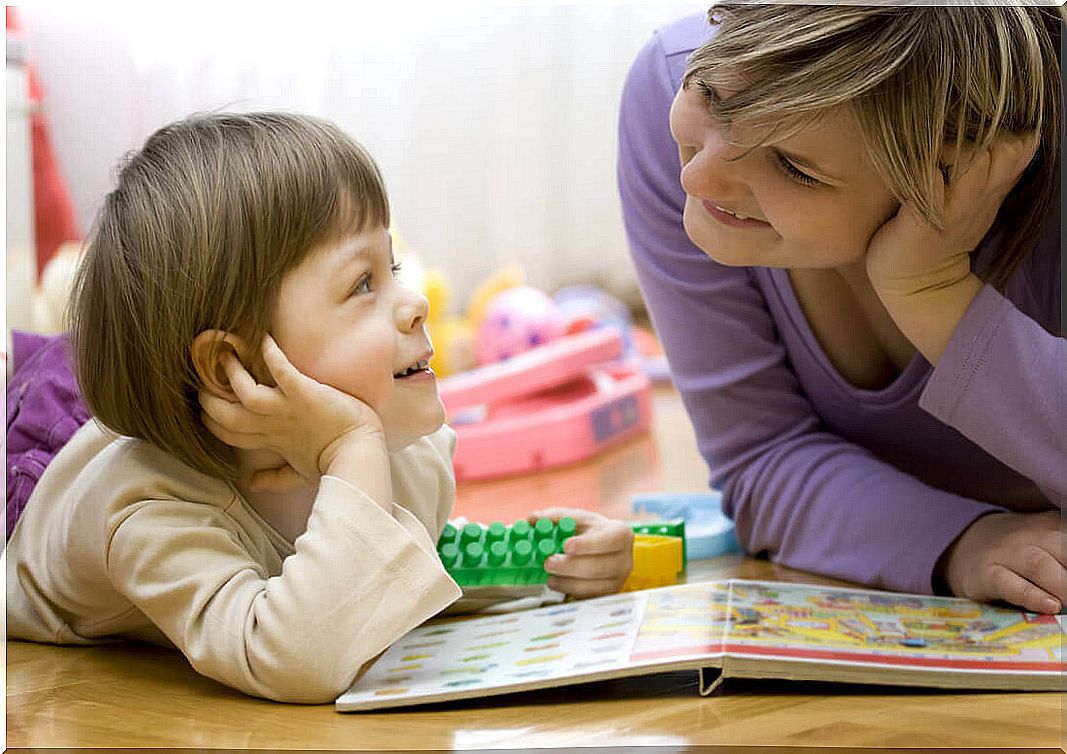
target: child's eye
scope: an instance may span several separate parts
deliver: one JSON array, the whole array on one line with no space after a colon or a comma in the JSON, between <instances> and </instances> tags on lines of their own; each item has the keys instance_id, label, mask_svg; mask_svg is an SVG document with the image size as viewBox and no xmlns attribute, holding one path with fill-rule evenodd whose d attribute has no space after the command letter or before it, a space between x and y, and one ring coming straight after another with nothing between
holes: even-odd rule
<instances>
[{"instance_id":1,"label":"child's eye","mask_svg":"<svg viewBox=\"0 0 1067 754\"><path fill-rule=\"evenodd\" d=\"M813 186L819 183L818 180L802 172L780 153L775 153L776 162L780 169L791 179L806 186Z\"/></svg>"},{"instance_id":2,"label":"child's eye","mask_svg":"<svg viewBox=\"0 0 1067 754\"><path fill-rule=\"evenodd\" d=\"M372 282L372 276L369 272L362 275L357 281L350 292L350 296L360 295L372 292L371 284Z\"/></svg>"},{"instance_id":3,"label":"child's eye","mask_svg":"<svg viewBox=\"0 0 1067 754\"><path fill-rule=\"evenodd\" d=\"M390 267L391 272L394 277L398 277L403 265L399 262L393 262Z\"/></svg>"}]
</instances>

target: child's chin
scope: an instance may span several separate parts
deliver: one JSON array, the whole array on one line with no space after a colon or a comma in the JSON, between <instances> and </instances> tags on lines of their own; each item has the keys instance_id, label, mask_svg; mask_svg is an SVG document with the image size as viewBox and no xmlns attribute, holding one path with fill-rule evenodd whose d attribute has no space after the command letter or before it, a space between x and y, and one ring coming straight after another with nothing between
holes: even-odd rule
<instances>
[{"instance_id":1,"label":"child's chin","mask_svg":"<svg viewBox=\"0 0 1067 754\"><path fill-rule=\"evenodd\" d=\"M389 452L396 452L407 447L420 438L432 434L441 428L445 422L445 416L443 409L437 417L427 417L426 421L420 422L418 426L405 427L403 430L391 431L387 428L386 435L386 442Z\"/></svg>"}]
</instances>

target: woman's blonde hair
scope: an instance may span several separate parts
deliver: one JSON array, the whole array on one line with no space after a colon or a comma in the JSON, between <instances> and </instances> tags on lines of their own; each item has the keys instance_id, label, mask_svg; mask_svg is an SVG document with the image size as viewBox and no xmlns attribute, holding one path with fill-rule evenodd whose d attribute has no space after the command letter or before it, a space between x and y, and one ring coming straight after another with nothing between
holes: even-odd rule
<instances>
[{"instance_id":1,"label":"woman's blonde hair","mask_svg":"<svg viewBox=\"0 0 1067 754\"><path fill-rule=\"evenodd\" d=\"M955 144L984 150L996 136L1040 131L1039 151L1002 207L992 232L1012 223L1001 250L981 275L1001 289L1035 244L1051 211L1058 206L1062 93L1058 60L1062 10L1029 6L898 7L806 6L726 3L709 10L709 21L716 29L713 37L690 57L682 84L744 82L737 94L710 104L712 112L728 124L751 127L760 139L736 145L749 148L785 139L817 121L830 108L849 105L856 115L871 162L898 202L912 202L927 221L939 229L943 220L933 200L931 179ZM968 165L956 161L948 171L949 181Z\"/></svg>"},{"instance_id":2,"label":"woman's blonde hair","mask_svg":"<svg viewBox=\"0 0 1067 754\"><path fill-rule=\"evenodd\" d=\"M382 177L371 155L334 125L312 117L276 112L240 114L220 113L194 116L159 129L120 166L115 187L97 215L87 251L76 277L70 310L75 369L86 403L95 417L114 432L150 441L195 469L220 478L233 479L236 474L232 450L208 432L201 421L197 392L201 385L191 358L192 339L203 330L218 329L241 335L256 353L269 324L281 278L314 249L352 232L389 224L389 207Z\"/></svg>"}]
</instances>

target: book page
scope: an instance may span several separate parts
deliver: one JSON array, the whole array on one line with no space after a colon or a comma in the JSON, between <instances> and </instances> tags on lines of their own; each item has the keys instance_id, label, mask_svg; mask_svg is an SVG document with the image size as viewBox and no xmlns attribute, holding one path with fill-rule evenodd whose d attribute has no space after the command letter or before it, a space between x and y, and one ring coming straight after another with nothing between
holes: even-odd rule
<instances>
[{"instance_id":1,"label":"book page","mask_svg":"<svg viewBox=\"0 0 1067 754\"><path fill-rule=\"evenodd\" d=\"M731 584L730 617L724 649L732 657L756 656L794 660L881 665L938 671L974 671L1030 674L1060 674L1065 670L1062 655L1063 630L1056 616L1026 613L960 599L808 585L734 580Z\"/></svg>"},{"instance_id":2,"label":"book page","mask_svg":"<svg viewBox=\"0 0 1067 754\"><path fill-rule=\"evenodd\" d=\"M503 615L424 625L407 634L386 651L358 682L337 700L338 710L366 709L493 694L529 688L561 685L618 674L639 667L653 667L684 661L721 656L729 591L727 582L686 585L614 595Z\"/></svg>"}]
</instances>

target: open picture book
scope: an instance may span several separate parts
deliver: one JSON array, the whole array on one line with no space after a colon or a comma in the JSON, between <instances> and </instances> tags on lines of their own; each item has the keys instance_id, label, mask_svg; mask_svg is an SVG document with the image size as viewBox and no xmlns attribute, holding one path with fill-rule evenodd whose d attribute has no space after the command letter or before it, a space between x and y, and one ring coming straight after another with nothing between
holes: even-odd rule
<instances>
[{"instance_id":1,"label":"open picture book","mask_svg":"<svg viewBox=\"0 0 1067 754\"><path fill-rule=\"evenodd\" d=\"M671 586L543 607L523 612L425 624L400 639L335 703L337 711L358 711L463 699L683 669L699 670L701 694L709 694L728 677L772 678L991 690L1063 690L1063 616L1032 614L959 599L787 583L731 580Z\"/></svg>"}]
</instances>

